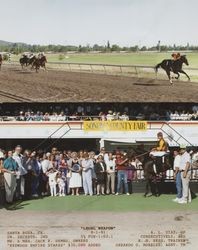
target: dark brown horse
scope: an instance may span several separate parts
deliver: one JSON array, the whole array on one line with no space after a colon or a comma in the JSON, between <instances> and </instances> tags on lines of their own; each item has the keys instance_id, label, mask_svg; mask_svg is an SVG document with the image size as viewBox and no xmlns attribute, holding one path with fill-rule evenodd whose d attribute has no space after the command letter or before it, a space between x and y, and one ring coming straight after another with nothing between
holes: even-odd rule
<instances>
[{"instance_id":1,"label":"dark brown horse","mask_svg":"<svg viewBox=\"0 0 198 250\"><path fill-rule=\"evenodd\" d=\"M131 158L132 154L135 158L139 159L142 164L144 173L144 178L146 182L146 188L144 196L147 197L153 195L158 197L161 193L161 185L163 182L166 176L166 171L171 168L171 159L169 154L165 156L161 157L155 157L151 155L150 156L150 151L145 151L144 149L136 150L138 149L132 150L132 151L128 153L128 158Z\"/></svg>"},{"instance_id":2,"label":"dark brown horse","mask_svg":"<svg viewBox=\"0 0 198 250\"><path fill-rule=\"evenodd\" d=\"M164 161L163 162L162 157L153 157L153 156L146 158L143 165L144 171L144 175L146 182L146 188L144 196L146 197L152 195L159 196L161 193L161 185L163 182L166 176L166 171L171 168L170 159L169 160L169 155L168 155L164 157Z\"/></svg>"},{"instance_id":3,"label":"dark brown horse","mask_svg":"<svg viewBox=\"0 0 198 250\"><path fill-rule=\"evenodd\" d=\"M46 71L46 65L45 65L47 62L46 56L43 55L41 58L36 58L34 61L32 65L32 69L35 68L36 70L37 73L40 67L41 67L45 69Z\"/></svg>"},{"instance_id":4,"label":"dark brown horse","mask_svg":"<svg viewBox=\"0 0 198 250\"><path fill-rule=\"evenodd\" d=\"M22 70L25 65L26 67L30 65L32 65L36 58L35 56L29 57L27 55L23 55L19 60L20 63L22 68Z\"/></svg>"},{"instance_id":5,"label":"dark brown horse","mask_svg":"<svg viewBox=\"0 0 198 250\"><path fill-rule=\"evenodd\" d=\"M155 66L155 70L157 74L158 70L159 67L160 69L160 67L165 70L171 84L173 84L173 82L170 73L171 75L171 71L172 72L177 75L176 79L179 79L180 75L179 73L185 74L190 82L190 78L185 71L183 71L182 67L184 62L184 64L189 65L188 61L186 57L186 55L182 55L179 59L175 60L166 59L164 60L160 63Z\"/></svg>"}]
</instances>

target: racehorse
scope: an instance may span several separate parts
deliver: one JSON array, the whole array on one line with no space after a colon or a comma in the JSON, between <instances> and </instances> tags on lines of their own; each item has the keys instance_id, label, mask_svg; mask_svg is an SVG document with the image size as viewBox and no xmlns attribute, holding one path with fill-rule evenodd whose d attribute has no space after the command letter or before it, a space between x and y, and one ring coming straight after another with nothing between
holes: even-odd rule
<instances>
[{"instance_id":1,"label":"racehorse","mask_svg":"<svg viewBox=\"0 0 198 250\"><path fill-rule=\"evenodd\" d=\"M171 84L173 84L172 77L171 79L170 73L173 72L175 74L177 74L177 77L174 78L179 79L180 75L179 73L185 74L190 82L190 78L187 74L187 73L182 70L182 67L183 63L187 65L187 66L189 65L188 61L186 57L186 55L182 55L179 59L175 60L167 59L164 60L160 63L155 66L155 70L157 74L158 70L159 67L160 69L160 67L165 70Z\"/></svg>"},{"instance_id":2,"label":"racehorse","mask_svg":"<svg viewBox=\"0 0 198 250\"><path fill-rule=\"evenodd\" d=\"M166 176L166 171L171 168L170 160L169 155L164 157L164 163L161 157L157 157L149 156L145 159L143 166L144 171L144 175L146 182L146 188L144 196L147 197L150 192L152 196L153 195L158 196L161 194L161 185L163 182Z\"/></svg>"},{"instance_id":3,"label":"racehorse","mask_svg":"<svg viewBox=\"0 0 198 250\"><path fill-rule=\"evenodd\" d=\"M40 58L36 58L34 61L32 65L32 69L35 68L37 73L39 69L41 67L45 69L46 72L46 67L45 63L47 63L46 55L45 57L44 55Z\"/></svg>"},{"instance_id":4,"label":"racehorse","mask_svg":"<svg viewBox=\"0 0 198 250\"><path fill-rule=\"evenodd\" d=\"M35 56L29 57L26 55L25 54L22 58L21 57L19 61L22 67L23 70L24 64L27 68L27 66L32 65L36 58Z\"/></svg>"},{"instance_id":5,"label":"racehorse","mask_svg":"<svg viewBox=\"0 0 198 250\"><path fill-rule=\"evenodd\" d=\"M141 149L137 151L137 150L132 149L134 150L130 153L128 153L129 159L131 154L135 154L137 159L139 159L142 164L143 169L144 173L144 177L146 182L146 188L144 196L146 197L149 196L153 195L158 196L161 194L161 185L163 182L166 176L166 171L171 168L170 159L170 155L162 156L165 158L159 157L155 157L151 155L150 156L150 151L146 151Z\"/></svg>"},{"instance_id":6,"label":"racehorse","mask_svg":"<svg viewBox=\"0 0 198 250\"><path fill-rule=\"evenodd\" d=\"M1 54L0 53L0 71L1 69L3 58Z\"/></svg>"}]
</instances>

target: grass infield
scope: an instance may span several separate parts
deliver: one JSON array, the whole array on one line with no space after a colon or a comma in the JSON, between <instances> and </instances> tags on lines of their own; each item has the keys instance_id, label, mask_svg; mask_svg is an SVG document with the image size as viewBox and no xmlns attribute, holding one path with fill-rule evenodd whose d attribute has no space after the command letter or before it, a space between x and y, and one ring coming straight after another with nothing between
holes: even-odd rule
<instances>
[{"instance_id":1,"label":"grass infield","mask_svg":"<svg viewBox=\"0 0 198 250\"><path fill-rule=\"evenodd\" d=\"M48 62L57 62L78 63L88 63L109 64L118 64L145 65L154 66L158 63L159 63L164 59L171 59L171 52L158 53L154 52L140 52L138 53L104 53L94 54L88 53L80 54L82 53L70 54L66 54L64 58L60 61L59 57L61 53L53 54L47 54L46 53ZM186 53L189 62L190 67L194 67L198 68L198 53L194 52L193 52ZM18 61L20 57L20 55L17 56L13 55L12 60Z\"/></svg>"},{"instance_id":2,"label":"grass infield","mask_svg":"<svg viewBox=\"0 0 198 250\"><path fill-rule=\"evenodd\" d=\"M175 197L175 195L162 195L159 197L149 197L145 198L142 194L133 194L129 196L123 195L115 196L111 195L107 196L76 196L54 197L48 197L32 200L24 201L7 207L8 210L15 210L38 211L59 211L72 212L77 211L81 212L85 211L118 212L143 211L141 212L148 211L187 211L189 210L194 211L198 211L198 198L194 198L191 203L187 204L179 204L172 201Z\"/></svg>"}]
</instances>

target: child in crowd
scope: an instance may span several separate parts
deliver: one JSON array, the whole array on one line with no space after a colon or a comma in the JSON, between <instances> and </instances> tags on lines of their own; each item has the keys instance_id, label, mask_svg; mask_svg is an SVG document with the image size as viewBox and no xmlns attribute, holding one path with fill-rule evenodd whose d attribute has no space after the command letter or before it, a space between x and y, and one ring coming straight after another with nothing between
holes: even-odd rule
<instances>
[{"instance_id":1,"label":"child in crowd","mask_svg":"<svg viewBox=\"0 0 198 250\"><path fill-rule=\"evenodd\" d=\"M56 192L57 179L57 175L58 171L57 171L52 168L48 170L48 174L47 174L49 178L49 183L51 196L55 196L57 195Z\"/></svg>"},{"instance_id":2,"label":"child in crowd","mask_svg":"<svg viewBox=\"0 0 198 250\"><path fill-rule=\"evenodd\" d=\"M59 196L65 196L65 186L66 178L64 174L64 173L59 172L57 175L57 182L59 189Z\"/></svg>"}]
</instances>

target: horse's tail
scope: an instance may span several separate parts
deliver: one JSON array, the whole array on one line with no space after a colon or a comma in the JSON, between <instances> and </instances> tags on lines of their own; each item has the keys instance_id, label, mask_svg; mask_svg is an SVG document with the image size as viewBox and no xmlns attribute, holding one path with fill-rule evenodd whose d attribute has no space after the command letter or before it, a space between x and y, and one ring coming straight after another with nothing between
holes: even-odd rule
<instances>
[{"instance_id":1,"label":"horse's tail","mask_svg":"<svg viewBox=\"0 0 198 250\"><path fill-rule=\"evenodd\" d=\"M157 64L155 67L155 69L154 67L156 74L158 72L158 68L162 67L161 66L161 63Z\"/></svg>"}]
</instances>

